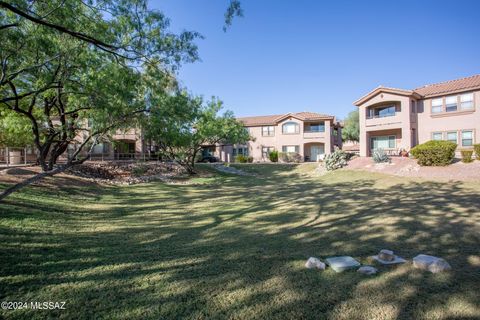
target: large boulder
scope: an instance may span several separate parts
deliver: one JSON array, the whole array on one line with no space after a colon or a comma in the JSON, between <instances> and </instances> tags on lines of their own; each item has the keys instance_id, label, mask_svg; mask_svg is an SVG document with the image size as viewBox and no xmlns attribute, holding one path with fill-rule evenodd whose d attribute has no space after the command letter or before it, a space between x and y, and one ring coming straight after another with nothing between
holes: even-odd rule
<instances>
[{"instance_id":1,"label":"large boulder","mask_svg":"<svg viewBox=\"0 0 480 320\"><path fill-rule=\"evenodd\" d=\"M433 256L421 254L420 254L413 258L413 263L414 267L420 269L429 271L433 273L437 273L449 270L451 269L451 267L447 261L441 258Z\"/></svg>"}]
</instances>

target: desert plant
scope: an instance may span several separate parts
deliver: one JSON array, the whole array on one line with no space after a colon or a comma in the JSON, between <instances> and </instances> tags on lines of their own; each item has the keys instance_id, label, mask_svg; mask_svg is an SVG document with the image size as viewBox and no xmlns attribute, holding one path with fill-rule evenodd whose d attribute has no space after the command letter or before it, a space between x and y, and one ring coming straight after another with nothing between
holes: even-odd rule
<instances>
[{"instance_id":1,"label":"desert plant","mask_svg":"<svg viewBox=\"0 0 480 320\"><path fill-rule=\"evenodd\" d=\"M138 165L132 168L132 175L136 177L142 176L148 171L148 167L144 165Z\"/></svg>"},{"instance_id":2,"label":"desert plant","mask_svg":"<svg viewBox=\"0 0 480 320\"><path fill-rule=\"evenodd\" d=\"M419 165L424 166L445 166L450 164L454 158L457 144L449 141L432 141L417 145L411 150L411 154L416 158Z\"/></svg>"},{"instance_id":3,"label":"desert plant","mask_svg":"<svg viewBox=\"0 0 480 320\"><path fill-rule=\"evenodd\" d=\"M270 161L273 162L278 162L279 156L279 154L277 150L273 150L275 151L271 151L268 156L269 156Z\"/></svg>"},{"instance_id":4,"label":"desert plant","mask_svg":"<svg viewBox=\"0 0 480 320\"><path fill-rule=\"evenodd\" d=\"M462 162L467 163L469 163L473 161L473 150L461 150Z\"/></svg>"},{"instance_id":5,"label":"desert plant","mask_svg":"<svg viewBox=\"0 0 480 320\"><path fill-rule=\"evenodd\" d=\"M348 154L341 150L337 150L332 153L327 155L326 155L323 162L326 169L328 171L339 169L347 165L348 160L347 162Z\"/></svg>"},{"instance_id":6,"label":"desert plant","mask_svg":"<svg viewBox=\"0 0 480 320\"><path fill-rule=\"evenodd\" d=\"M480 160L480 144L474 144L474 149L477 161L478 160Z\"/></svg>"},{"instance_id":7,"label":"desert plant","mask_svg":"<svg viewBox=\"0 0 480 320\"><path fill-rule=\"evenodd\" d=\"M242 163L247 163L247 159L248 160L246 156L242 155L237 155L235 158L235 162Z\"/></svg>"},{"instance_id":8,"label":"desert plant","mask_svg":"<svg viewBox=\"0 0 480 320\"><path fill-rule=\"evenodd\" d=\"M390 162L391 160L390 158L383 149L378 149L373 151L372 157L375 163L381 163Z\"/></svg>"}]
</instances>

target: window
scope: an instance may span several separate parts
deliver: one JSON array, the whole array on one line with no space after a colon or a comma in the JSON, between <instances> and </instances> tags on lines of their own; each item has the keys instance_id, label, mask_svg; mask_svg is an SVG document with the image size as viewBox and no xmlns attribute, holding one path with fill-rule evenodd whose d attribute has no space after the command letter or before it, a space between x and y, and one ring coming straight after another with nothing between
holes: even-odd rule
<instances>
[{"instance_id":1,"label":"window","mask_svg":"<svg viewBox=\"0 0 480 320\"><path fill-rule=\"evenodd\" d=\"M246 147L240 147L236 148L233 148L233 155L234 157L238 155L248 156L248 148Z\"/></svg>"},{"instance_id":2,"label":"window","mask_svg":"<svg viewBox=\"0 0 480 320\"><path fill-rule=\"evenodd\" d=\"M448 96L450 97L446 97L446 112L458 111L457 110L457 96Z\"/></svg>"},{"instance_id":3,"label":"window","mask_svg":"<svg viewBox=\"0 0 480 320\"><path fill-rule=\"evenodd\" d=\"M443 140L443 136L442 132L433 132L432 135L432 140Z\"/></svg>"},{"instance_id":4,"label":"window","mask_svg":"<svg viewBox=\"0 0 480 320\"><path fill-rule=\"evenodd\" d=\"M274 126L263 126L262 129L262 136L274 136L275 130Z\"/></svg>"},{"instance_id":5,"label":"window","mask_svg":"<svg viewBox=\"0 0 480 320\"><path fill-rule=\"evenodd\" d=\"M99 154L108 153L108 144L104 143L98 143L93 147L92 154Z\"/></svg>"},{"instance_id":6,"label":"window","mask_svg":"<svg viewBox=\"0 0 480 320\"><path fill-rule=\"evenodd\" d=\"M445 140L450 141L456 143L458 143L457 134L458 133L454 131L452 132L447 132L446 137L447 139Z\"/></svg>"},{"instance_id":7,"label":"window","mask_svg":"<svg viewBox=\"0 0 480 320\"><path fill-rule=\"evenodd\" d=\"M431 112L434 113L438 113L442 112L443 103L443 99L441 98L437 99L433 99L432 101L432 105Z\"/></svg>"},{"instance_id":8,"label":"window","mask_svg":"<svg viewBox=\"0 0 480 320\"><path fill-rule=\"evenodd\" d=\"M468 93L470 94L464 94L460 96L460 108L463 110L469 110L473 109L474 105L473 102L473 93Z\"/></svg>"},{"instance_id":9,"label":"window","mask_svg":"<svg viewBox=\"0 0 480 320\"><path fill-rule=\"evenodd\" d=\"M391 105L387 106L368 109L367 113L368 111L367 117L370 118L379 118L386 117L395 116L396 112L396 106L394 105Z\"/></svg>"},{"instance_id":10,"label":"window","mask_svg":"<svg viewBox=\"0 0 480 320\"><path fill-rule=\"evenodd\" d=\"M411 101L411 113L416 113L416 101L412 100Z\"/></svg>"},{"instance_id":11,"label":"window","mask_svg":"<svg viewBox=\"0 0 480 320\"><path fill-rule=\"evenodd\" d=\"M313 123L309 124L309 128L308 132L325 132L325 123L323 122L319 123Z\"/></svg>"},{"instance_id":12,"label":"window","mask_svg":"<svg viewBox=\"0 0 480 320\"><path fill-rule=\"evenodd\" d=\"M262 157L265 158L269 158L269 154L273 151L274 151L274 147L262 147Z\"/></svg>"},{"instance_id":13,"label":"window","mask_svg":"<svg viewBox=\"0 0 480 320\"><path fill-rule=\"evenodd\" d=\"M293 122L288 122L284 124L283 124L282 128L282 132L285 134L292 134L299 133L299 126L297 123Z\"/></svg>"},{"instance_id":14,"label":"window","mask_svg":"<svg viewBox=\"0 0 480 320\"><path fill-rule=\"evenodd\" d=\"M469 130L467 131L462 131L462 146L472 146L473 144L473 131Z\"/></svg>"},{"instance_id":15,"label":"window","mask_svg":"<svg viewBox=\"0 0 480 320\"><path fill-rule=\"evenodd\" d=\"M395 148L396 142L396 136L392 135L393 136L386 136L372 137L371 140L371 147L373 150L380 149L391 149Z\"/></svg>"},{"instance_id":16,"label":"window","mask_svg":"<svg viewBox=\"0 0 480 320\"><path fill-rule=\"evenodd\" d=\"M289 146L282 146L282 152L289 153L299 153L299 146L297 145L291 145Z\"/></svg>"}]
</instances>

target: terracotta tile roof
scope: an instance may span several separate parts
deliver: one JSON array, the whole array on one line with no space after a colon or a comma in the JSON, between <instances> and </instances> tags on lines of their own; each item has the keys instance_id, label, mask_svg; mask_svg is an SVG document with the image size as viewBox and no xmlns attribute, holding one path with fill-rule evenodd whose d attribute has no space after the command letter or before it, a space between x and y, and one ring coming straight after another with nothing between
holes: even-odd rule
<instances>
[{"instance_id":1,"label":"terracotta tile roof","mask_svg":"<svg viewBox=\"0 0 480 320\"><path fill-rule=\"evenodd\" d=\"M359 106L381 92L387 92L395 94L406 95L410 96L411 95L418 98L427 98L435 96L450 94L476 89L480 89L480 74L472 76L428 85L427 85L411 90L400 89L396 88L379 86L353 103L358 106Z\"/></svg>"},{"instance_id":2,"label":"terracotta tile roof","mask_svg":"<svg viewBox=\"0 0 480 320\"><path fill-rule=\"evenodd\" d=\"M473 89L480 88L480 74L472 76L443 82L434 84L426 85L413 90L422 96L426 97L457 92L461 91L465 91L469 89Z\"/></svg>"},{"instance_id":3,"label":"terracotta tile roof","mask_svg":"<svg viewBox=\"0 0 480 320\"><path fill-rule=\"evenodd\" d=\"M334 116L323 114L311 112L300 112L296 113L291 113L276 115L256 116L248 117L244 117L236 118L240 121L243 122L245 126L275 125L283 119L289 117L293 117L303 121L319 120L328 119L334 119Z\"/></svg>"}]
</instances>

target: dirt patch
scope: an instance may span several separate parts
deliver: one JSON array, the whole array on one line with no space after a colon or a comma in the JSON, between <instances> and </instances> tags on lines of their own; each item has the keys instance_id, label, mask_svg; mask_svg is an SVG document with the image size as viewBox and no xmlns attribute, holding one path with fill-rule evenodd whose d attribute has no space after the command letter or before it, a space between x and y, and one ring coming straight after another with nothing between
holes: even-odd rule
<instances>
[{"instance_id":1,"label":"dirt patch","mask_svg":"<svg viewBox=\"0 0 480 320\"><path fill-rule=\"evenodd\" d=\"M75 166L67 171L68 174L78 176L95 182L111 184L134 184L147 182L157 180L168 182L181 181L189 177L184 168L175 163L151 162L140 163L130 162L92 162Z\"/></svg>"},{"instance_id":2,"label":"dirt patch","mask_svg":"<svg viewBox=\"0 0 480 320\"><path fill-rule=\"evenodd\" d=\"M415 159L396 157L392 157L391 163L384 163L378 164L374 163L373 159L369 157L357 157L359 158L352 159L344 169L355 170L362 170L390 174L398 176L413 177L419 177L438 180L471 181L480 181L480 161L475 161L471 163L465 163L458 161L448 166L442 167L423 167L418 165Z\"/></svg>"}]
</instances>

